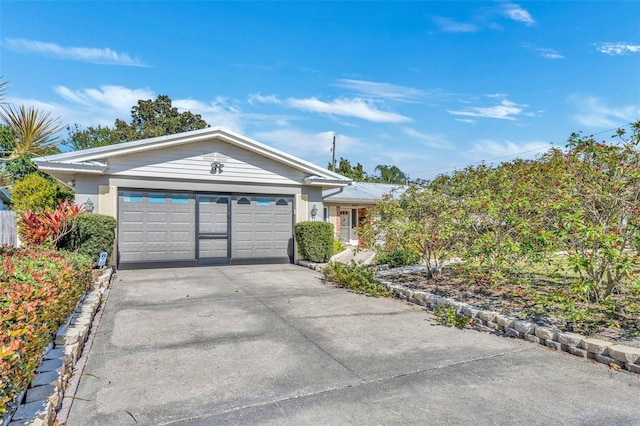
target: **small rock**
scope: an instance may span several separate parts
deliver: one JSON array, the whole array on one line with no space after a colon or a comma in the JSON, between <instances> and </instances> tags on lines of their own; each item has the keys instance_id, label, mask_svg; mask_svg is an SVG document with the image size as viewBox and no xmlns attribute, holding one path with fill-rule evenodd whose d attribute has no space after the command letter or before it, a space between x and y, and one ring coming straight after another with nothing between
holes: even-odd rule
<instances>
[{"instance_id":1,"label":"small rock","mask_svg":"<svg viewBox=\"0 0 640 426\"><path fill-rule=\"evenodd\" d=\"M494 318L495 318L497 314L496 312L488 311L480 311L478 314L478 318L479 318L484 321L490 322L494 322Z\"/></svg>"}]
</instances>

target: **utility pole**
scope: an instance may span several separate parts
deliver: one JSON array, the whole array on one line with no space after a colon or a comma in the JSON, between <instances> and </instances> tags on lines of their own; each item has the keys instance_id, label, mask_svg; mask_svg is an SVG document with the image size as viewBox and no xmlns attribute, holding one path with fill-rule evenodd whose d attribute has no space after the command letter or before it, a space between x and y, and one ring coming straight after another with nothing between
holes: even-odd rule
<instances>
[{"instance_id":1,"label":"utility pole","mask_svg":"<svg viewBox=\"0 0 640 426\"><path fill-rule=\"evenodd\" d=\"M333 138L332 153L332 165L333 171L336 171L336 138L334 134Z\"/></svg>"}]
</instances>

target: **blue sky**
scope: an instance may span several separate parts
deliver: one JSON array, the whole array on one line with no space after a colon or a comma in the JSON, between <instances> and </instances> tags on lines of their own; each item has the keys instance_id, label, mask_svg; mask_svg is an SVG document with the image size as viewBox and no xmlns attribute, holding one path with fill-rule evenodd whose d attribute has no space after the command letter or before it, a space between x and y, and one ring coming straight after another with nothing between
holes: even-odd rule
<instances>
[{"instance_id":1,"label":"blue sky","mask_svg":"<svg viewBox=\"0 0 640 426\"><path fill-rule=\"evenodd\" d=\"M482 161L497 163L519 157L532 158L548 149L550 142L562 147L571 132L581 130L605 139L616 129L640 118L640 1L430 2L180 2L6 1L0 2L0 74L9 85L6 95L11 103L33 105L60 117L63 124L112 125L116 118L128 119L136 101L167 94L177 107L201 114L209 124L222 126L325 167L331 159L331 137L337 138L337 155L362 163L370 174L378 164L395 164L413 178L428 178Z\"/></svg>"}]
</instances>

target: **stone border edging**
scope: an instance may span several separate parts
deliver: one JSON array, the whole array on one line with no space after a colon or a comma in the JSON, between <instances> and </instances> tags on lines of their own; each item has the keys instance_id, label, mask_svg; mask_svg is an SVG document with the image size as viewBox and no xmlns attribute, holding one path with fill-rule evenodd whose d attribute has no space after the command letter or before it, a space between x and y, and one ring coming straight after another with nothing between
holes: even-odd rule
<instances>
[{"instance_id":1,"label":"stone border edging","mask_svg":"<svg viewBox=\"0 0 640 426\"><path fill-rule=\"evenodd\" d=\"M66 323L58 329L53 342L46 349L40 365L36 371L36 376L27 389L24 398L20 397L21 403L11 416L4 416L2 425L4 426L6 419L10 418L8 426L26 425L37 426L50 426L54 424L57 410L61 408L65 391L68 386L74 367L77 363L89 334L94 318L100 306L105 290L110 286L113 270L110 266L93 284L92 288L87 291Z\"/></svg>"},{"instance_id":2,"label":"stone border edging","mask_svg":"<svg viewBox=\"0 0 640 426\"><path fill-rule=\"evenodd\" d=\"M480 308L420 290L412 289L384 280L383 277L402 273L411 273L426 270L425 266L399 268L376 272L376 279L388 289L394 297L432 310L441 307L452 307L458 315L464 315L476 320L484 326L489 328L508 337L523 339L535 343L543 345L551 349L564 351L580 357L592 359L609 366L616 366L640 375L640 348L631 347L584 336L576 333L564 332L554 328L541 326L531 322L507 316L491 311L485 311Z\"/></svg>"}]
</instances>

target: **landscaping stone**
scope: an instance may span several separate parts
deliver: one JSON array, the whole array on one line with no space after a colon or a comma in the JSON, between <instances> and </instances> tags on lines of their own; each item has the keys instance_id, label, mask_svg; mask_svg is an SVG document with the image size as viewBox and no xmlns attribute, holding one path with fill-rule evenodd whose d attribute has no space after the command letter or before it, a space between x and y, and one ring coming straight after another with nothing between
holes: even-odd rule
<instances>
[{"instance_id":1,"label":"landscaping stone","mask_svg":"<svg viewBox=\"0 0 640 426\"><path fill-rule=\"evenodd\" d=\"M612 346L613 343L591 338L584 338L581 343L581 347L591 353L596 354L606 354L608 347Z\"/></svg>"},{"instance_id":2,"label":"landscaping stone","mask_svg":"<svg viewBox=\"0 0 640 426\"><path fill-rule=\"evenodd\" d=\"M519 320L515 320L513 324L513 328L517 329L516 330L524 335L533 335L536 327L535 324L527 321Z\"/></svg>"},{"instance_id":3,"label":"landscaping stone","mask_svg":"<svg viewBox=\"0 0 640 426\"><path fill-rule=\"evenodd\" d=\"M25 399L27 403L31 402L44 400L47 399L57 391L57 387L51 384L46 384L46 385L34 387L27 390L26 397Z\"/></svg>"},{"instance_id":4,"label":"landscaping stone","mask_svg":"<svg viewBox=\"0 0 640 426\"><path fill-rule=\"evenodd\" d=\"M14 414L12 418L13 421L20 420L25 420L34 419L37 417L45 415L51 408L49 402L46 400L40 400L20 405Z\"/></svg>"},{"instance_id":5,"label":"landscaping stone","mask_svg":"<svg viewBox=\"0 0 640 426\"><path fill-rule=\"evenodd\" d=\"M583 358L587 358L588 357L588 353L586 350L576 347L568 347L568 352L569 352L573 355L578 356Z\"/></svg>"},{"instance_id":6,"label":"landscaping stone","mask_svg":"<svg viewBox=\"0 0 640 426\"><path fill-rule=\"evenodd\" d=\"M497 322L499 326L504 328L511 327L512 327L514 320L514 319L504 315L496 315L495 322Z\"/></svg>"},{"instance_id":7,"label":"landscaping stone","mask_svg":"<svg viewBox=\"0 0 640 426\"><path fill-rule=\"evenodd\" d=\"M491 321L487 321L486 324L486 326L492 329L497 330L499 329L499 325L496 323Z\"/></svg>"},{"instance_id":8,"label":"landscaping stone","mask_svg":"<svg viewBox=\"0 0 640 426\"><path fill-rule=\"evenodd\" d=\"M562 349L561 344L555 341L551 340L546 340L545 342L546 346L552 349L556 350L560 350Z\"/></svg>"},{"instance_id":9,"label":"landscaping stone","mask_svg":"<svg viewBox=\"0 0 640 426\"><path fill-rule=\"evenodd\" d=\"M626 364L632 364L636 362L640 357L640 348L635 348L622 345L613 345L608 348L608 355L616 360Z\"/></svg>"},{"instance_id":10,"label":"landscaping stone","mask_svg":"<svg viewBox=\"0 0 640 426\"><path fill-rule=\"evenodd\" d=\"M60 373L56 371L51 371L47 372L36 374L35 378L31 385L34 387L39 386L50 384L54 386L59 387L61 383L60 380Z\"/></svg>"},{"instance_id":11,"label":"landscaping stone","mask_svg":"<svg viewBox=\"0 0 640 426\"><path fill-rule=\"evenodd\" d=\"M481 320L489 322L494 322L494 318L495 318L497 314L496 312L488 311L479 311L478 316Z\"/></svg>"},{"instance_id":12,"label":"landscaping stone","mask_svg":"<svg viewBox=\"0 0 640 426\"><path fill-rule=\"evenodd\" d=\"M38 373L50 371L59 371L64 370L64 364L62 360L58 358L58 359L45 360L37 369L36 372Z\"/></svg>"},{"instance_id":13,"label":"landscaping stone","mask_svg":"<svg viewBox=\"0 0 640 426\"><path fill-rule=\"evenodd\" d=\"M522 338L523 334L518 331L514 328L508 327L505 328L505 333L507 337L518 338Z\"/></svg>"},{"instance_id":14,"label":"landscaping stone","mask_svg":"<svg viewBox=\"0 0 640 426\"><path fill-rule=\"evenodd\" d=\"M557 330L556 330L546 327L539 326L535 328L535 335L540 338L543 339L548 340L552 340L552 341L557 339Z\"/></svg>"},{"instance_id":15,"label":"landscaping stone","mask_svg":"<svg viewBox=\"0 0 640 426\"><path fill-rule=\"evenodd\" d=\"M631 364L627 365L627 369L631 372L636 374L640 374L640 364L633 363L635 364Z\"/></svg>"},{"instance_id":16,"label":"landscaping stone","mask_svg":"<svg viewBox=\"0 0 640 426\"><path fill-rule=\"evenodd\" d=\"M540 344L541 340L541 339L532 334L525 334L524 337L524 339L528 341L533 343Z\"/></svg>"},{"instance_id":17,"label":"landscaping stone","mask_svg":"<svg viewBox=\"0 0 640 426\"><path fill-rule=\"evenodd\" d=\"M625 366L624 363L621 362L607 355L601 354L595 356L596 361L610 366L612 364L616 365L622 368L626 367Z\"/></svg>"},{"instance_id":18,"label":"landscaping stone","mask_svg":"<svg viewBox=\"0 0 640 426\"><path fill-rule=\"evenodd\" d=\"M569 347L579 347L581 342L585 337L579 334L567 332L558 332L557 337L558 342Z\"/></svg>"},{"instance_id":19,"label":"landscaping stone","mask_svg":"<svg viewBox=\"0 0 640 426\"><path fill-rule=\"evenodd\" d=\"M478 313L482 311L478 308L470 305L464 305L462 309L462 313L467 316L471 318L476 318L480 314Z\"/></svg>"}]
</instances>

